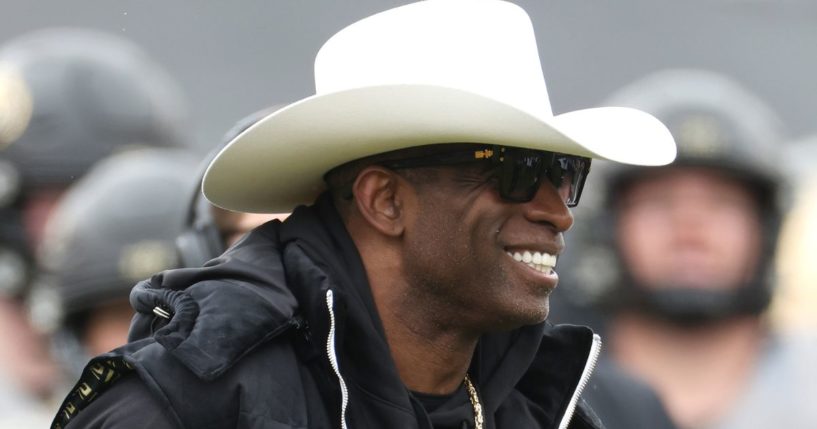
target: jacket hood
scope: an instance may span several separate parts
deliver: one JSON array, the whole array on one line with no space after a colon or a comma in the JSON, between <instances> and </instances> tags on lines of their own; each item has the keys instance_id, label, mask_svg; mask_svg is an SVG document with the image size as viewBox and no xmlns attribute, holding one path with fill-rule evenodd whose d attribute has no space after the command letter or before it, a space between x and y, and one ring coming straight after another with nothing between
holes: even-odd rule
<instances>
[{"instance_id":1,"label":"jacket hood","mask_svg":"<svg viewBox=\"0 0 817 429\"><path fill-rule=\"evenodd\" d=\"M294 326L294 317L298 308L295 298L287 286L277 244L277 232L280 222L272 221L254 231L220 257L210 261L201 268L188 268L165 271L137 284L130 294L131 305L137 311L129 335L129 342L150 336L199 377L206 380L216 378L229 368L242 356L261 344ZM171 315L167 324L156 330L156 308ZM211 332L219 332L220 338L213 338Z\"/></svg>"}]
</instances>

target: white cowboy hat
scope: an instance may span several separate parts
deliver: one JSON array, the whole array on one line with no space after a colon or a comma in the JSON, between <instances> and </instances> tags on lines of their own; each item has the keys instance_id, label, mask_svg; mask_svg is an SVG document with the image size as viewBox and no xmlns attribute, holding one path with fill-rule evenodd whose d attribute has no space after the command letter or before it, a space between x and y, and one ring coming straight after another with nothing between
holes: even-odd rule
<instances>
[{"instance_id":1,"label":"white cowboy hat","mask_svg":"<svg viewBox=\"0 0 817 429\"><path fill-rule=\"evenodd\" d=\"M532 25L526 13L516 5L499 0L428 0L385 11L348 26L329 39L317 54L315 65L316 95L300 100L266 117L231 141L215 158L207 170L203 182L204 196L214 204L232 210L251 212L288 212L299 204L310 203L325 188L322 175L335 166L373 154L429 144L463 142L493 144L560 152L642 165L664 165L675 158L675 146L668 129L650 114L627 108L594 108L553 116L540 62Z\"/></svg>"}]
</instances>

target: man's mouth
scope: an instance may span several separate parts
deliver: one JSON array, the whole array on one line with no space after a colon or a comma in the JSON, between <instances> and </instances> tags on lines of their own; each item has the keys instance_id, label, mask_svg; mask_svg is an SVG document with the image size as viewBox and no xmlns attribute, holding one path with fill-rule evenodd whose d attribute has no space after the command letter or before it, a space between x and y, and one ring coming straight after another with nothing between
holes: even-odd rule
<instances>
[{"instance_id":1,"label":"man's mouth","mask_svg":"<svg viewBox=\"0 0 817 429\"><path fill-rule=\"evenodd\" d=\"M512 252L508 251L506 253L516 261L526 265L535 270L544 273L550 273L554 268L558 257L544 252L532 251L520 251L522 252L516 251Z\"/></svg>"}]
</instances>

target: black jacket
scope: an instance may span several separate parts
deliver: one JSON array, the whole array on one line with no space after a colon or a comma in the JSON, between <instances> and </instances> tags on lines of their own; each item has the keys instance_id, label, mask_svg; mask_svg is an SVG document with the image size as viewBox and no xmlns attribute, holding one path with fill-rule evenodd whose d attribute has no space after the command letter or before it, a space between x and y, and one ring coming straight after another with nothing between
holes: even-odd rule
<instances>
[{"instance_id":1,"label":"black jacket","mask_svg":"<svg viewBox=\"0 0 817 429\"><path fill-rule=\"evenodd\" d=\"M323 195L314 206L298 208L283 224L276 221L260 226L222 256L199 269L169 270L135 286L130 301L139 313L134 320L129 344L92 360L55 419L54 427L61 427L122 374L133 370L154 396L170 413L180 428L473 428L473 409L467 398L456 395L429 414L401 382L390 354L359 255L329 198ZM486 428L598 428L602 425L578 397L594 366L601 342L589 329L575 326L549 326L544 323L505 333L485 335L479 342L469 372L479 392L486 419Z\"/></svg>"}]
</instances>

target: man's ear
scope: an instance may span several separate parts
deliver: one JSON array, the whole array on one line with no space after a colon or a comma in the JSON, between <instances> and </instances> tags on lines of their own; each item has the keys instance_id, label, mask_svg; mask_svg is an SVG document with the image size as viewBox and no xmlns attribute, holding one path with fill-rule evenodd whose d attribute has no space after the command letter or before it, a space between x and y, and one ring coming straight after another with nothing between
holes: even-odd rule
<instances>
[{"instance_id":1,"label":"man's ear","mask_svg":"<svg viewBox=\"0 0 817 429\"><path fill-rule=\"evenodd\" d=\"M409 189L405 180L391 170L378 166L369 166L360 171L352 187L356 207L362 218L373 228L385 235L395 237L403 234L405 219L405 200Z\"/></svg>"}]
</instances>

